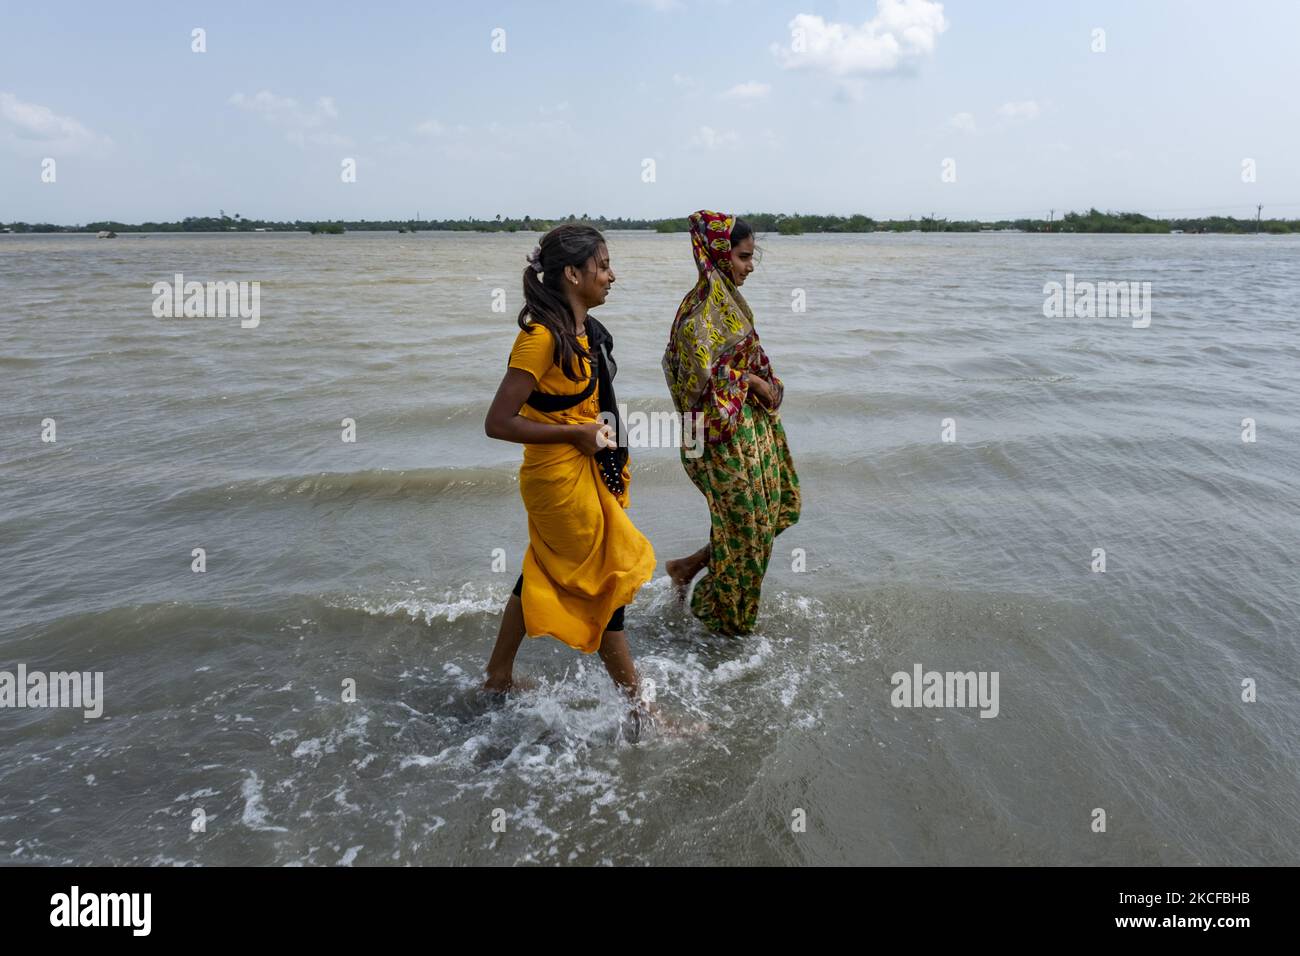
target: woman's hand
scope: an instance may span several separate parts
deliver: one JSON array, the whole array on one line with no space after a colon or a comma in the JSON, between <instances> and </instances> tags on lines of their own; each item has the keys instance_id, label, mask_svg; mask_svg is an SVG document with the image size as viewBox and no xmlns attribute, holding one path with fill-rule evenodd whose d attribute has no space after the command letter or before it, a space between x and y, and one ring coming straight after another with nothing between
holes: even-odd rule
<instances>
[{"instance_id":1,"label":"woman's hand","mask_svg":"<svg viewBox=\"0 0 1300 956\"><path fill-rule=\"evenodd\" d=\"M595 421L570 426L569 440L573 446L587 456L593 456L604 448L615 447L613 427L603 422Z\"/></svg>"},{"instance_id":2,"label":"woman's hand","mask_svg":"<svg viewBox=\"0 0 1300 956\"><path fill-rule=\"evenodd\" d=\"M771 408L774 398L772 389L767 381L752 373L746 373L746 380L750 393L755 395L760 404L766 408Z\"/></svg>"},{"instance_id":3,"label":"woman's hand","mask_svg":"<svg viewBox=\"0 0 1300 956\"><path fill-rule=\"evenodd\" d=\"M536 386L536 381L530 373L517 368L508 368L485 420L485 432L489 437L524 444L549 444L570 443L582 449L587 454L594 455L596 450L588 451L579 443L586 440L577 434L578 430L587 429L588 425L536 422L518 414ZM597 421L593 426L601 425Z\"/></svg>"}]
</instances>

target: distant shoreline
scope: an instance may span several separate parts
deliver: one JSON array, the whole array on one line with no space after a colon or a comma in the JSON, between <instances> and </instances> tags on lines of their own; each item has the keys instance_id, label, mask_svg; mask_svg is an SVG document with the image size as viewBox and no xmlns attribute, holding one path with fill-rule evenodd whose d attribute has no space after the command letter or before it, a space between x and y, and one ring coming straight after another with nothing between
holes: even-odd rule
<instances>
[{"instance_id":1,"label":"distant shoreline","mask_svg":"<svg viewBox=\"0 0 1300 956\"><path fill-rule=\"evenodd\" d=\"M1094 208L1085 213L1070 212L1050 219L952 220L930 216L903 220L876 220L864 215L841 216L759 213L741 213L757 232L790 235L828 233L929 232L962 233L990 232L1164 234L1287 234L1300 233L1300 219L1242 219L1220 216L1155 219L1139 213L1100 212ZM177 222L147 222L135 224L107 221L70 226L22 222L0 223L0 233L21 234L90 233L283 233L340 234L346 232L543 232L566 221L586 223L599 229L676 233L688 231L687 219L640 219L574 216L552 219L512 218L441 220L361 220L275 221L253 220L223 214L217 217L189 217Z\"/></svg>"},{"instance_id":2,"label":"distant shoreline","mask_svg":"<svg viewBox=\"0 0 1300 956\"><path fill-rule=\"evenodd\" d=\"M1083 232L1054 230L1051 235L1101 235L1132 236L1139 235L1162 236L1196 235L1215 236L1235 235L1245 237L1257 235L1254 231L1217 231L1213 230L1193 231L1175 230L1143 233L1107 231ZM248 231L203 231L199 230L163 231L128 229L111 237L132 236L139 238L181 236L210 237L248 235ZM0 228L0 239L27 237L77 236L95 238L98 231L70 228L53 231L6 232ZM545 233L538 230L468 230L430 229L417 231L435 235L451 235L486 236L504 233L540 237ZM793 237L841 235L845 236L892 235L910 235L923 230L875 230L870 232L822 232L800 233ZM989 230L951 231L942 234L955 235L1042 235L1033 231L1014 229L987 229ZM605 227L600 230L606 233L670 234L650 229L639 229L624 227ZM300 236L310 239L312 234L304 230L268 230L255 235ZM354 234L399 235L397 230L387 229L359 229ZM1260 235L1300 235L1300 224L1293 231L1284 233L1261 230ZM756 235L761 238L779 234L774 231L757 230Z\"/></svg>"}]
</instances>

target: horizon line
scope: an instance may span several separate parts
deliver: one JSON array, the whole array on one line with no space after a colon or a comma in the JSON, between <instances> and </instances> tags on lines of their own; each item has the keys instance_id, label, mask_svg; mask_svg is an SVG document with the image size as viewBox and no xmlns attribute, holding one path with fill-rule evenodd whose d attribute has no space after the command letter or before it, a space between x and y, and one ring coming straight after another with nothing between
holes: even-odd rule
<instances>
[{"instance_id":1,"label":"horizon line","mask_svg":"<svg viewBox=\"0 0 1300 956\"><path fill-rule=\"evenodd\" d=\"M109 218L72 223L16 219L0 222L0 229L16 226L49 226L64 229L82 229L104 224L135 228L148 224L161 225L183 225L186 221L207 219L240 223L257 223L274 225L372 223L480 223L489 226L528 222L631 222L653 224L668 223L688 218L688 214L671 216L576 216L572 214L553 216L518 216L498 214L492 217L465 216L440 218L348 218L276 219L221 215L191 215L176 219L147 219L135 222ZM751 211L735 214L740 218L763 218L781 220L814 218L848 221L858 217L876 223L929 222L994 224L1004 222L1029 221L1055 224L1070 215L1087 216L1096 211L1102 215L1115 217L1136 215L1155 221L1187 220L1220 218L1241 221L1300 222L1300 218L1290 219L1275 217L1264 219L1257 214L1241 216L1214 212L1191 213L1192 210L1212 207L1186 207L1182 209L1165 209L1166 213L1183 213L1178 215L1155 215L1137 210L1104 208L1093 205L1082 211L1070 209L1057 212L1049 207L1049 216L1031 214L1004 216L989 219L977 217L964 218L930 215L880 218L859 212L852 213L780 212ZM1300 203L1253 203L1231 208L1248 209L1252 206L1300 206Z\"/></svg>"}]
</instances>

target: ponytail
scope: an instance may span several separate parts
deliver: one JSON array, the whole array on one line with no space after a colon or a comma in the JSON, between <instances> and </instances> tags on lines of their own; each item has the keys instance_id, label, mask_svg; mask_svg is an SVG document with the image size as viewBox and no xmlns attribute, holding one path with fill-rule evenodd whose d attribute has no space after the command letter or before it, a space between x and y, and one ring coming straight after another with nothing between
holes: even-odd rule
<instances>
[{"instance_id":1,"label":"ponytail","mask_svg":"<svg viewBox=\"0 0 1300 956\"><path fill-rule=\"evenodd\" d=\"M539 261L542 267L541 274L530 265L523 271L523 290L524 304L517 319L520 329L531 333L533 324L540 324L552 333L554 344L553 361L570 381L583 382L581 362L592 363L592 354L579 344L575 330L575 316L563 290L564 268L571 265L581 271L604 243L602 234L593 227L567 223L551 230L541 239Z\"/></svg>"}]
</instances>

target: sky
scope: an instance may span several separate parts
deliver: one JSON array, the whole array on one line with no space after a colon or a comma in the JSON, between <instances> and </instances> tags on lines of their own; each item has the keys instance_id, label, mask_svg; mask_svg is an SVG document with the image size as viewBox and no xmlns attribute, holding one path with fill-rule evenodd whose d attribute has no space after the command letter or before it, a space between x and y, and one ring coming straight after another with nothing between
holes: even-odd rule
<instances>
[{"instance_id":1,"label":"sky","mask_svg":"<svg viewBox=\"0 0 1300 956\"><path fill-rule=\"evenodd\" d=\"M0 222L161 221L225 213L272 220L606 216L681 217L693 210L998 219L1098 208L1166 216L1206 214L1300 218L1300 3L1293 0L1018 0L753 0L639 0L423 3L31 3L0 1Z\"/></svg>"}]
</instances>

